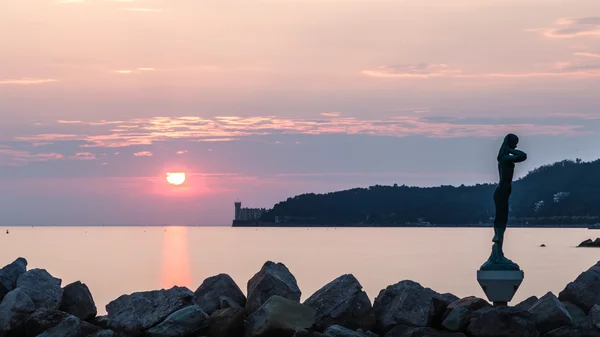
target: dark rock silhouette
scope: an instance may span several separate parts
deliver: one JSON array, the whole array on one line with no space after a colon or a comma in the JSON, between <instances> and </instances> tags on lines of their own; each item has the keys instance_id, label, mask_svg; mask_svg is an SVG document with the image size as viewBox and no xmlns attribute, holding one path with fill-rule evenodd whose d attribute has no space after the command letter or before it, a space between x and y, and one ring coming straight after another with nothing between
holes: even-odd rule
<instances>
[{"instance_id":1,"label":"dark rock silhouette","mask_svg":"<svg viewBox=\"0 0 600 337\"><path fill-rule=\"evenodd\" d=\"M272 296L277 295L294 301L299 302L301 296L301 292L298 286L295 278L289 270L284 264L267 261L262 267L260 271L249 280L247 286L247 301L245 307L248 316L257 310Z\"/></svg>"},{"instance_id":2,"label":"dark rock silhouette","mask_svg":"<svg viewBox=\"0 0 600 337\"><path fill-rule=\"evenodd\" d=\"M600 284L600 261L586 271L582 273L572 282L567 285L564 290L560 292L558 298L562 301L568 301L578 306L587 313L590 311L595 304L600 304Z\"/></svg>"},{"instance_id":3,"label":"dark rock silhouette","mask_svg":"<svg viewBox=\"0 0 600 337\"><path fill-rule=\"evenodd\" d=\"M220 307L220 298L225 296L234 301L241 306L245 306L246 302L246 297L238 286L228 274L221 274L207 278L198 288L194 293L194 302L199 305L206 314L210 315Z\"/></svg>"},{"instance_id":4,"label":"dark rock silhouette","mask_svg":"<svg viewBox=\"0 0 600 337\"><path fill-rule=\"evenodd\" d=\"M357 279L352 274L346 274L341 276L330 282L307 299L304 304L316 310L316 321L315 326L318 331L324 331L329 327L333 325L340 325L352 329L364 329L369 330L375 326L375 317L370 300Z\"/></svg>"},{"instance_id":5,"label":"dark rock silhouette","mask_svg":"<svg viewBox=\"0 0 600 337\"><path fill-rule=\"evenodd\" d=\"M61 287L61 279L56 278L51 275L44 269L32 269L19 276L17 283L17 287L21 289L29 295L35 306L35 308L44 308L52 310L58 310L62 299L63 290Z\"/></svg>"},{"instance_id":6,"label":"dark rock silhouette","mask_svg":"<svg viewBox=\"0 0 600 337\"><path fill-rule=\"evenodd\" d=\"M68 285L63 288L63 295L60 310L64 311L77 317L82 320L86 320L94 318L97 313L97 309L90 291L87 286L79 281L77 281Z\"/></svg>"}]
</instances>

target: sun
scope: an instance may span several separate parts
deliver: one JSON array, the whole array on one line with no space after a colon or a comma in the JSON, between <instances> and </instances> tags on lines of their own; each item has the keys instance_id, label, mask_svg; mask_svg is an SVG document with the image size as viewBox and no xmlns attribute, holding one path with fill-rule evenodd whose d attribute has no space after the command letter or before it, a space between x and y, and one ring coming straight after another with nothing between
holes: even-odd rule
<instances>
[{"instance_id":1,"label":"sun","mask_svg":"<svg viewBox=\"0 0 600 337\"><path fill-rule=\"evenodd\" d=\"M169 184L176 185L180 185L184 183L186 179L186 177L185 173L181 172L175 172L173 173L169 172L167 173L166 174L166 179Z\"/></svg>"}]
</instances>

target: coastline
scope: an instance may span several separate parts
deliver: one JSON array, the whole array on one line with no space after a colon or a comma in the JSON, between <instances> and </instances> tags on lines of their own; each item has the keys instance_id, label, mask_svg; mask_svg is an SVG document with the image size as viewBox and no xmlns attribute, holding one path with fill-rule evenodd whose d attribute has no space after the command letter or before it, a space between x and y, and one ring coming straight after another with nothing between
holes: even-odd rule
<instances>
[{"instance_id":1,"label":"coastline","mask_svg":"<svg viewBox=\"0 0 600 337\"><path fill-rule=\"evenodd\" d=\"M171 288L121 295L106 305L107 316L98 316L92 293L84 283L78 281L63 286L61 279L53 276L43 269L27 269L27 262L23 257L0 269L0 336L12 337L107 336L187 337L196 336L223 337L409 337L420 336L475 337L600 336L600 294L596 290L600 288L600 261L566 285L558 295L549 292L540 298L532 296L517 305L493 307L487 300L471 296L460 298L448 293L439 293L412 280L402 280L386 287L371 301L356 278L351 274L341 275L325 285L300 304L301 291L292 272L282 263L267 261L248 282L246 295L228 274L219 274L205 279L193 293L189 288L176 286Z\"/></svg>"}]
</instances>

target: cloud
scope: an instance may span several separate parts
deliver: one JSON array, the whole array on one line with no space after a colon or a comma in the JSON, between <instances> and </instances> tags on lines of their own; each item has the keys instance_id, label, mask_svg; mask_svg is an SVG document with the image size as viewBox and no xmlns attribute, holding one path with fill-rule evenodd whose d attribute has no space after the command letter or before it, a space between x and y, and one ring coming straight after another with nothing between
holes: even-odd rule
<instances>
[{"instance_id":1,"label":"cloud","mask_svg":"<svg viewBox=\"0 0 600 337\"><path fill-rule=\"evenodd\" d=\"M326 113L321 113L320 115L328 117L337 117L341 116L341 113L339 112L324 112Z\"/></svg>"},{"instance_id":2,"label":"cloud","mask_svg":"<svg viewBox=\"0 0 600 337\"><path fill-rule=\"evenodd\" d=\"M410 78L428 78L433 77L456 76L460 74L461 70L453 69L445 64L430 64L422 63L420 64L412 64L398 65L380 66L375 69L369 70L363 70L362 73L367 76L374 77Z\"/></svg>"},{"instance_id":3,"label":"cloud","mask_svg":"<svg viewBox=\"0 0 600 337\"><path fill-rule=\"evenodd\" d=\"M576 56L580 56L594 58L600 58L600 53L594 53L582 52L578 52L573 54Z\"/></svg>"},{"instance_id":4,"label":"cloud","mask_svg":"<svg viewBox=\"0 0 600 337\"><path fill-rule=\"evenodd\" d=\"M6 79L4 80L0 79L0 85L27 85L40 84L56 82L58 81L55 79L37 79L27 78L23 78L21 79Z\"/></svg>"},{"instance_id":5,"label":"cloud","mask_svg":"<svg viewBox=\"0 0 600 337\"><path fill-rule=\"evenodd\" d=\"M134 153L134 156L139 157L148 157L153 156L152 152L148 151L140 151L142 152L138 152Z\"/></svg>"},{"instance_id":6,"label":"cloud","mask_svg":"<svg viewBox=\"0 0 600 337\"><path fill-rule=\"evenodd\" d=\"M188 151L186 150L179 150L181 151L177 151L176 154L180 155L188 153Z\"/></svg>"},{"instance_id":7,"label":"cloud","mask_svg":"<svg viewBox=\"0 0 600 337\"><path fill-rule=\"evenodd\" d=\"M93 148L100 147L113 148L145 145L172 140L179 140L191 142L216 142L243 141L246 137L289 135L318 135L337 134L383 136L390 137L423 136L433 138L479 137L493 137L500 136L508 131L525 133L531 135L573 135L591 133L585 126L585 122L575 124L561 123L553 123L546 118L522 123L518 121L482 121L475 123L467 123L460 119L435 119L419 114L411 114L382 119L364 119L352 117L322 117L313 119L291 118L281 118L274 116L257 116L251 117L229 116L220 116L212 118L204 118L195 116L139 118L116 121L100 121L69 123L61 122L62 128L69 133L44 133L24 135L13 140L25 142L53 142L78 140L84 143L79 148ZM135 156L152 156L151 152L136 152Z\"/></svg>"},{"instance_id":8,"label":"cloud","mask_svg":"<svg viewBox=\"0 0 600 337\"><path fill-rule=\"evenodd\" d=\"M152 71L156 69L154 68L137 68L137 70L142 71Z\"/></svg>"},{"instance_id":9,"label":"cloud","mask_svg":"<svg viewBox=\"0 0 600 337\"><path fill-rule=\"evenodd\" d=\"M414 78L420 79L439 78L520 78L545 77L573 77L577 78L588 77L600 77L600 66L595 64L575 64L571 62L558 62L552 67L542 71L514 73L509 72L477 73L465 73L459 70L454 69L445 64L422 64L398 66L381 66L371 70L363 70L362 74L369 77L409 79Z\"/></svg>"},{"instance_id":10,"label":"cloud","mask_svg":"<svg viewBox=\"0 0 600 337\"><path fill-rule=\"evenodd\" d=\"M60 0L59 3L67 4L70 3L83 3L86 1L84 0Z\"/></svg>"},{"instance_id":11,"label":"cloud","mask_svg":"<svg viewBox=\"0 0 600 337\"><path fill-rule=\"evenodd\" d=\"M41 162L64 159L64 157L62 154L51 152L53 153L31 153L27 151L13 149L7 146L0 146L0 166L23 166L29 163L37 162Z\"/></svg>"},{"instance_id":12,"label":"cloud","mask_svg":"<svg viewBox=\"0 0 600 337\"><path fill-rule=\"evenodd\" d=\"M132 70L117 70L114 72L121 74L129 74L133 72Z\"/></svg>"},{"instance_id":13,"label":"cloud","mask_svg":"<svg viewBox=\"0 0 600 337\"><path fill-rule=\"evenodd\" d=\"M144 8L123 8L120 10L128 11L145 12L161 12L164 10L160 9Z\"/></svg>"},{"instance_id":14,"label":"cloud","mask_svg":"<svg viewBox=\"0 0 600 337\"><path fill-rule=\"evenodd\" d=\"M95 155L95 154L88 152L79 152L78 154L77 152L74 156L70 157L70 159L81 160L93 160L97 159Z\"/></svg>"},{"instance_id":15,"label":"cloud","mask_svg":"<svg viewBox=\"0 0 600 337\"><path fill-rule=\"evenodd\" d=\"M600 17L591 16L589 17L584 17L566 18L560 19L555 22L556 27L552 28L543 28L529 29L528 31L540 32L544 36L550 38L571 38L587 36L600 36Z\"/></svg>"}]
</instances>

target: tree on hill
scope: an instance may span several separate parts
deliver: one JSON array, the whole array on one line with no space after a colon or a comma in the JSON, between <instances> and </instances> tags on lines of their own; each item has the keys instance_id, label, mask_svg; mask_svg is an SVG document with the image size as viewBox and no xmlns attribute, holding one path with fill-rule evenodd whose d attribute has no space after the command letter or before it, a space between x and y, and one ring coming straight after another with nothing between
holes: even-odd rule
<instances>
[{"instance_id":1,"label":"tree on hill","mask_svg":"<svg viewBox=\"0 0 600 337\"><path fill-rule=\"evenodd\" d=\"M492 197L496 184L477 184L473 186L464 186L414 187L395 184L391 186L376 185L366 188L356 188L323 194L302 194L278 203L260 219L271 223L276 217L311 218L322 224L401 224L424 221L436 224L466 224L489 223L494 216L495 209ZM531 219L542 218L557 221L591 221L589 217L600 217L600 160L585 162L578 160L566 160L534 169L525 176L513 183L513 192L511 196L511 218ZM564 217L574 217L571 220Z\"/></svg>"}]
</instances>

